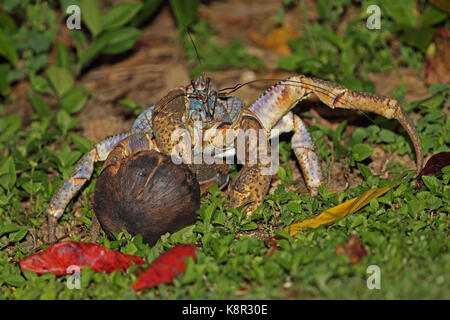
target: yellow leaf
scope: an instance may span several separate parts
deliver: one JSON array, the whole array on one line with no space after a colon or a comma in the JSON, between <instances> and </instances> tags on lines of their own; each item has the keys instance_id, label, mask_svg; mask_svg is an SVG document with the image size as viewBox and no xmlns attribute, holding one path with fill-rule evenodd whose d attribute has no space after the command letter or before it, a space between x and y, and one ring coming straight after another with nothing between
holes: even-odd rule
<instances>
[{"instance_id":1,"label":"yellow leaf","mask_svg":"<svg viewBox=\"0 0 450 320\"><path fill-rule=\"evenodd\" d=\"M295 223L284 229L293 237L298 231L307 229L308 228L317 228L322 225L331 223L340 218L353 213L357 211L369 203L371 200L376 198L387 192L400 184L401 183L397 183L389 187L371 189L356 197L323 212L314 218L308 219L298 223Z\"/></svg>"}]
</instances>

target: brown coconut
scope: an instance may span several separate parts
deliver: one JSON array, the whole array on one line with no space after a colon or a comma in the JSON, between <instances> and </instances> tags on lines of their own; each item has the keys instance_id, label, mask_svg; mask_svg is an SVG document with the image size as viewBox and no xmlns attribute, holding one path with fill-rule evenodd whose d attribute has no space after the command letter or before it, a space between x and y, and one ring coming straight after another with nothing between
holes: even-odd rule
<instances>
[{"instance_id":1,"label":"brown coconut","mask_svg":"<svg viewBox=\"0 0 450 320\"><path fill-rule=\"evenodd\" d=\"M200 187L194 175L185 164L177 165L173 163L170 157L155 151L143 151L110 165L103 170L97 181L94 198L94 210L100 224L107 234L111 236L111 231L118 233L124 229L133 235L142 234L144 242L152 245L157 242L160 236L168 232L172 233L184 227L194 224L196 217L196 213L200 205Z\"/></svg>"}]
</instances>

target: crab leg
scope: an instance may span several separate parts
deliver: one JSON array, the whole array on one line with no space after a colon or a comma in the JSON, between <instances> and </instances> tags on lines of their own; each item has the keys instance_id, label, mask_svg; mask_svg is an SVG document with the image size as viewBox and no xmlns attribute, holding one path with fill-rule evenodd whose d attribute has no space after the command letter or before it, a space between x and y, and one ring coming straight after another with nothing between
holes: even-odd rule
<instances>
[{"instance_id":1,"label":"crab leg","mask_svg":"<svg viewBox=\"0 0 450 320\"><path fill-rule=\"evenodd\" d=\"M320 100L331 108L341 108L368 111L384 116L385 118L398 120L411 138L416 154L416 175L420 173L423 163L423 152L419 136L412 122L396 100L387 97L351 90L339 85L326 81L310 77L301 76L294 76L280 82L269 89L260 97L249 108L258 118L268 132L294 106L296 102L304 99L313 94L317 96Z\"/></svg>"},{"instance_id":2,"label":"crab leg","mask_svg":"<svg viewBox=\"0 0 450 320\"><path fill-rule=\"evenodd\" d=\"M291 145L302 169L306 184L311 194L316 195L320 184L323 180L319 159L318 158L314 151L315 148L314 143L305 123L301 120L302 119L290 111L271 129L271 140L282 133L294 131L294 134L291 141Z\"/></svg>"},{"instance_id":3,"label":"crab leg","mask_svg":"<svg viewBox=\"0 0 450 320\"><path fill-rule=\"evenodd\" d=\"M305 180L307 187L312 195L318 195L318 188L323 179L319 159L314 150L315 148L313 140L304 122L296 115L293 116L294 128L294 134L291 141L292 148L300 164Z\"/></svg>"},{"instance_id":4,"label":"crab leg","mask_svg":"<svg viewBox=\"0 0 450 320\"><path fill-rule=\"evenodd\" d=\"M237 153L238 160L243 163L243 167L232 181L229 186L227 193L230 199L230 206L237 207L244 205L248 218L252 215L255 209L262 204L270 186L271 175L262 174L264 168L270 166L270 163L259 163L253 164L248 160L254 155L268 155L269 146L267 136L265 139L261 139L255 144L250 139L246 139L243 146L239 146L245 148L245 154ZM265 134L262 125L257 119L252 112L246 110L240 115L239 128L242 129L241 133L250 130L257 132L261 130Z\"/></svg>"}]
</instances>

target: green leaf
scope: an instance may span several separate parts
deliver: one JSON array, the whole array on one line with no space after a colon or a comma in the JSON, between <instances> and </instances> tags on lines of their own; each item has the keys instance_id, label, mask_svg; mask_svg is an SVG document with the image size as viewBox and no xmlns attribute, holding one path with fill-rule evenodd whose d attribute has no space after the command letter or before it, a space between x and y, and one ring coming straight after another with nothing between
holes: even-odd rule
<instances>
[{"instance_id":1,"label":"green leaf","mask_svg":"<svg viewBox=\"0 0 450 320\"><path fill-rule=\"evenodd\" d=\"M103 23L103 27L105 30L109 30L117 28L122 26L129 22L134 15L143 7L142 3L123 3L113 8L104 16Z\"/></svg>"},{"instance_id":2,"label":"green leaf","mask_svg":"<svg viewBox=\"0 0 450 320\"><path fill-rule=\"evenodd\" d=\"M105 54L116 54L121 53L133 47L134 43L141 37L142 32L139 30L134 28L128 27L129 28L124 28L116 30L113 30L104 35L109 38L109 40L106 46L101 52Z\"/></svg>"},{"instance_id":3,"label":"green leaf","mask_svg":"<svg viewBox=\"0 0 450 320\"><path fill-rule=\"evenodd\" d=\"M432 40L436 30L430 27L418 29L414 28L407 28L404 33L401 37L402 40L408 44L419 49L424 52L425 52Z\"/></svg>"},{"instance_id":4,"label":"green leaf","mask_svg":"<svg viewBox=\"0 0 450 320\"><path fill-rule=\"evenodd\" d=\"M432 84L429 88L429 93L434 96L435 95L440 92L445 91L450 89L450 85L447 83L443 84Z\"/></svg>"},{"instance_id":5,"label":"green leaf","mask_svg":"<svg viewBox=\"0 0 450 320\"><path fill-rule=\"evenodd\" d=\"M3 278L3 280L8 284L16 287L20 286L25 283L25 279L22 276L18 275L9 275Z\"/></svg>"},{"instance_id":6,"label":"green leaf","mask_svg":"<svg viewBox=\"0 0 450 320\"><path fill-rule=\"evenodd\" d=\"M2 29L6 29L10 34L12 34L16 33L17 27L17 26L13 18L11 18L8 14L4 12L0 12L0 26Z\"/></svg>"},{"instance_id":7,"label":"green leaf","mask_svg":"<svg viewBox=\"0 0 450 320\"><path fill-rule=\"evenodd\" d=\"M66 69L62 67L50 66L48 69L48 75L51 83L60 97L67 93L72 87L74 83L74 79L71 73Z\"/></svg>"},{"instance_id":8,"label":"green leaf","mask_svg":"<svg viewBox=\"0 0 450 320\"><path fill-rule=\"evenodd\" d=\"M73 142L82 153L85 153L91 149L94 144L94 142L90 141L90 140L83 137L72 134L72 140Z\"/></svg>"},{"instance_id":9,"label":"green leaf","mask_svg":"<svg viewBox=\"0 0 450 320\"><path fill-rule=\"evenodd\" d=\"M391 131L386 129L382 129L379 133L379 135L382 141L385 142L389 143L394 142L396 138L394 133Z\"/></svg>"},{"instance_id":10,"label":"green leaf","mask_svg":"<svg viewBox=\"0 0 450 320\"><path fill-rule=\"evenodd\" d=\"M6 161L1 165L0 170L0 185L4 188L8 190L12 190L11 189L14 185L16 181L16 171L14 161L12 157L8 157Z\"/></svg>"},{"instance_id":11,"label":"green leaf","mask_svg":"<svg viewBox=\"0 0 450 320\"><path fill-rule=\"evenodd\" d=\"M423 175L422 178L423 181L426 186L431 192L435 193L441 186L440 182L439 181L436 177L432 176L427 176Z\"/></svg>"},{"instance_id":12,"label":"green leaf","mask_svg":"<svg viewBox=\"0 0 450 320\"><path fill-rule=\"evenodd\" d=\"M415 0L404 0L400 1L384 0L379 0L390 17L391 16L401 27L409 27L414 28L416 25L416 17L414 13L416 2Z\"/></svg>"},{"instance_id":13,"label":"green leaf","mask_svg":"<svg viewBox=\"0 0 450 320\"><path fill-rule=\"evenodd\" d=\"M12 65L16 64L18 60L18 54L15 46L13 42L9 36L1 29L0 30L0 56L2 56L9 60Z\"/></svg>"},{"instance_id":14,"label":"green leaf","mask_svg":"<svg viewBox=\"0 0 450 320\"><path fill-rule=\"evenodd\" d=\"M357 165L358 169L359 169L362 176L366 179L372 176L371 170L367 166L363 164L358 162Z\"/></svg>"},{"instance_id":15,"label":"green leaf","mask_svg":"<svg viewBox=\"0 0 450 320\"><path fill-rule=\"evenodd\" d=\"M68 113L63 109L61 109L57 112L56 117L56 123L64 135L72 128L76 126L79 122L79 120L77 119L72 119Z\"/></svg>"},{"instance_id":16,"label":"green leaf","mask_svg":"<svg viewBox=\"0 0 450 320\"><path fill-rule=\"evenodd\" d=\"M161 0L146 0L142 9L136 16L132 21L131 26L137 26L146 21L154 14L160 5L163 1Z\"/></svg>"},{"instance_id":17,"label":"green leaf","mask_svg":"<svg viewBox=\"0 0 450 320\"><path fill-rule=\"evenodd\" d=\"M86 25L90 31L94 38L103 31L102 17L101 12L97 0L81 0L81 14L82 20Z\"/></svg>"},{"instance_id":18,"label":"green leaf","mask_svg":"<svg viewBox=\"0 0 450 320\"><path fill-rule=\"evenodd\" d=\"M242 226L241 229L243 231L245 231L254 230L258 228L258 225L254 222L252 222L254 221L247 223Z\"/></svg>"},{"instance_id":19,"label":"green leaf","mask_svg":"<svg viewBox=\"0 0 450 320\"><path fill-rule=\"evenodd\" d=\"M26 235L28 232L28 227L21 227L20 230L17 231L9 234L9 240L12 242L18 242L22 240Z\"/></svg>"},{"instance_id":20,"label":"green leaf","mask_svg":"<svg viewBox=\"0 0 450 320\"><path fill-rule=\"evenodd\" d=\"M427 27L439 23L444 20L449 15L445 12L440 10L433 6L428 6L424 12L422 14L420 18L420 25L423 27Z\"/></svg>"},{"instance_id":21,"label":"green leaf","mask_svg":"<svg viewBox=\"0 0 450 320\"><path fill-rule=\"evenodd\" d=\"M68 92L67 92L61 100L61 108L65 110L70 114L73 114L78 112L81 111L85 104L88 98L88 95L86 91L83 87L79 86L75 86Z\"/></svg>"},{"instance_id":22,"label":"green leaf","mask_svg":"<svg viewBox=\"0 0 450 320\"><path fill-rule=\"evenodd\" d=\"M30 82L32 89L40 93L42 93L46 94L47 93L51 93L51 89L50 85L47 80L47 79L41 76L32 74L30 76Z\"/></svg>"},{"instance_id":23,"label":"green leaf","mask_svg":"<svg viewBox=\"0 0 450 320\"><path fill-rule=\"evenodd\" d=\"M180 30L184 30L188 27L194 22L196 21L197 17L197 13L200 2L199 0L193 0L189 1L181 0L170 0L170 4L175 16L179 29Z\"/></svg>"},{"instance_id":24,"label":"green leaf","mask_svg":"<svg viewBox=\"0 0 450 320\"><path fill-rule=\"evenodd\" d=\"M278 176L280 180L285 180L287 176L286 171L283 167L280 166L278 169Z\"/></svg>"},{"instance_id":25,"label":"green leaf","mask_svg":"<svg viewBox=\"0 0 450 320\"><path fill-rule=\"evenodd\" d=\"M72 61L69 50L58 40L56 44L57 53L56 58L56 66L65 68L69 71L71 71Z\"/></svg>"},{"instance_id":26,"label":"green leaf","mask_svg":"<svg viewBox=\"0 0 450 320\"><path fill-rule=\"evenodd\" d=\"M190 283L195 281L198 277L198 275L196 271L195 262L192 258L193 257L189 257L186 259L185 266L185 270L181 279L181 282L184 284Z\"/></svg>"},{"instance_id":27,"label":"green leaf","mask_svg":"<svg viewBox=\"0 0 450 320\"><path fill-rule=\"evenodd\" d=\"M367 158L372 154L373 148L367 145L360 143L359 144L355 144L352 148L352 152L354 157L356 161L361 161Z\"/></svg>"},{"instance_id":28,"label":"green leaf","mask_svg":"<svg viewBox=\"0 0 450 320\"><path fill-rule=\"evenodd\" d=\"M0 236L4 234L11 233L11 232L15 232L21 229L21 227L13 224L7 223L8 224L0 225Z\"/></svg>"},{"instance_id":29,"label":"green leaf","mask_svg":"<svg viewBox=\"0 0 450 320\"><path fill-rule=\"evenodd\" d=\"M109 39L110 38L105 36L107 35L102 35L91 44L87 49L83 51L80 55L78 66L79 70L80 69L88 64L87 63L94 59L108 43Z\"/></svg>"},{"instance_id":30,"label":"green leaf","mask_svg":"<svg viewBox=\"0 0 450 320\"><path fill-rule=\"evenodd\" d=\"M47 103L44 100L37 96L30 94L29 97L30 101L36 112L41 119L47 117L51 116L51 110Z\"/></svg>"},{"instance_id":31,"label":"green leaf","mask_svg":"<svg viewBox=\"0 0 450 320\"><path fill-rule=\"evenodd\" d=\"M27 34L27 40L29 44L29 47L36 53L40 53L44 52L49 51L50 48L55 35L55 32L51 30L48 30L43 33L35 32L30 30Z\"/></svg>"}]
</instances>

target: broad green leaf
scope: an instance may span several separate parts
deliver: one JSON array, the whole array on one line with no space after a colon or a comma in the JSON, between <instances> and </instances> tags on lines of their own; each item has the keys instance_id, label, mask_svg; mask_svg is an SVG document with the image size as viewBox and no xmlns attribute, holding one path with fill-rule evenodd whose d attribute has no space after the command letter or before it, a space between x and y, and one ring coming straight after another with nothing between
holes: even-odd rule
<instances>
[{"instance_id":1,"label":"broad green leaf","mask_svg":"<svg viewBox=\"0 0 450 320\"><path fill-rule=\"evenodd\" d=\"M87 63L94 59L101 51L107 44L110 39L107 35L102 35L92 43L91 44L87 49L83 51L80 55L78 67L80 69L85 66L87 65Z\"/></svg>"},{"instance_id":2,"label":"broad green leaf","mask_svg":"<svg viewBox=\"0 0 450 320\"><path fill-rule=\"evenodd\" d=\"M89 29L94 38L102 32L103 28L102 21L102 17L101 12L97 0L81 0L81 16L82 20L86 25Z\"/></svg>"},{"instance_id":3,"label":"broad green leaf","mask_svg":"<svg viewBox=\"0 0 450 320\"><path fill-rule=\"evenodd\" d=\"M74 127L79 123L79 119L72 119L68 113L63 109L61 109L57 112L56 117L56 123L64 135L68 132L68 130Z\"/></svg>"},{"instance_id":4,"label":"broad green leaf","mask_svg":"<svg viewBox=\"0 0 450 320\"><path fill-rule=\"evenodd\" d=\"M385 142L390 143L395 141L395 134L391 131L386 129L382 129L379 133L379 135L382 141Z\"/></svg>"},{"instance_id":5,"label":"broad green leaf","mask_svg":"<svg viewBox=\"0 0 450 320\"><path fill-rule=\"evenodd\" d=\"M30 48L36 53L42 53L48 51L49 51L50 48L55 35L55 32L52 30L48 30L43 33L35 32L30 30L27 34L27 38L29 45Z\"/></svg>"},{"instance_id":6,"label":"broad green leaf","mask_svg":"<svg viewBox=\"0 0 450 320\"><path fill-rule=\"evenodd\" d=\"M361 161L367 158L372 154L373 148L367 145L360 143L359 144L355 144L352 148L352 152L354 157L356 161Z\"/></svg>"},{"instance_id":7,"label":"broad green leaf","mask_svg":"<svg viewBox=\"0 0 450 320\"><path fill-rule=\"evenodd\" d=\"M0 236L1 236L8 233L15 232L21 229L21 227L10 223L6 223L8 224L0 225Z\"/></svg>"},{"instance_id":8,"label":"broad green leaf","mask_svg":"<svg viewBox=\"0 0 450 320\"><path fill-rule=\"evenodd\" d=\"M13 133L17 131L21 128L21 120L17 113L10 114L10 115L0 119L0 132L3 134L9 134Z\"/></svg>"},{"instance_id":9,"label":"broad green leaf","mask_svg":"<svg viewBox=\"0 0 450 320\"><path fill-rule=\"evenodd\" d=\"M72 134L72 140L73 142L82 153L85 153L91 149L94 144L94 142L90 141L90 140L83 137Z\"/></svg>"},{"instance_id":10,"label":"broad green leaf","mask_svg":"<svg viewBox=\"0 0 450 320\"><path fill-rule=\"evenodd\" d=\"M370 170L367 166L363 164L358 162L357 164L358 170L359 168L361 175L366 179L373 175L372 174Z\"/></svg>"},{"instance_id":11,"label":"broad green leaf","mask_svg":"<svg viewBox=\"0 0 450 320\"><path fill-rule=\"evenodd\" d=\"M72 87L74 83L74 79L71 73L66 69L62 67L50 66L48 69L48 75L51 83L60 97L67 93Z\"/></svg>"},{"instance_id":12,"label":"broad green leaf","mask_svg":"<svg viewBox=\"0 0 450 320\"><path fill-rule=\"evenodd\" d=\"M69 71L71 71L72 61L69 50L58 40L56 44L57 51L56 60L56 66L65 68Z\"/></svg>"},{"instance_id":13,"label":"broad green leaf","mask_svg":"<svg viewBox=\"0 0 450 320\"><path fill-rule=\"evenodd\" d=\"M18 231L10 233L9 236L9 240L12 242L18 242L20 241L25 237L28 232L28 227L21 227Z\"/></svg>"},{"instance_id":14,"label":"broad green leaf","mask_svg":"<svg viewBox=\"0 0 450 320\"><path fill-rule=\"evenodd\" d=\"M416 2L415 0L404 0L400 1L384 0L379 0L388 14L390 16L400 25L404 27L408 27L415 28L417 23L416 20L416 16L414 13Z\"/></svg>"},{"instance_id":15,"label":"broad green leaf","mask_svg":"<svg viewBox=\"0 0 450 320\"><path fill-rule=\"evenodd\" d=\"M38 75L31 74L30 77L30 82L32 89L40 93L50 93L51 91L51 87L46 78L43 77Z\"/></svg>"},{"instance_id":16,"label":"broad green leaf","mask_svg":"<svg viewBox=\"0 0 450 320\"><path fill-rule=\"evenodd\" d=\"M198 273L196 272L196 268L195 261L191 258L193 257L189 257L186 259L185 266L185 270L181 278L181 282L184 284L190 283L195 281L198 277Z\"/></svg>"},{"instance_id":17,"label":"broad green leaf","mask_svg":"<svg viewBox=\"0 0 450 320\"><path fill-rule=\"evenodd\" d=\"M140 38L142 33L139 29L131 28L124 28L116 30L113 30L104 35L110 39L107 44L101 52L105 54L116 54L121 53L133 47L134 43Z\"/></svg>"},{"instance_id":18,"label":"broad green leaf","mask_svg":"<svg viewBox=\"0 0 450 320\"><path fill-rule=\"evenodd\" d=\"M432 84L429 88L429 93L434 96L435 95L440 92L445 91L450 89L450 85L447 83L443 84Z\"/></svg>"},{"instance_id":19,"label":"broad green leaf","mask_svg":"<svg viewBox=\"0 0 450 320\"><path fill-rule=\"evenodd\" d=\"M355 198L349 200L345 202L327 210L321 213L317 216L311 219L307 219L301 222L293 224L283 230L287 231L291 236L296 235L300 230L304 230L308 228L313 228L315 229L322 225L328 225L341 218L345 217L346 215L354 213L366 205L372 200L382 195L400 184L401 183L396 183L389 187L371 189L365 192L359 196Z\"/></svg>"},{"instance_id":20,"label":"broad green leaf","mask_svg":"<svg viewBox=\"0 0 450 320\"><path fill-rule=\"evenodd\" d=\"M2 56L9 60L12 65L16 64L18 60L18 54L15 46L13 42L9 36L1 29L0 30L0 56Z\"/></svg>"},{"instance_id":21,"label":"broad green leaf","mask_svg":"<svg viewBox=\"0 0 450 320\"><path fill-rule=\"evenodd\" d=\"M43 118L51 116L51 110L47 103L44 100L37 96L30 94L29 97L30 101L36 112L40 118Z\"/></svg>"},{"instance_id":22,"label":"broad green leaf","mask_svg":"<svg viewBox=\"0 0 450 320\"><path fill-rule=\"evenodd\" d=\"M18 287L25 283L25 279L20 275L8 275L9 276L5 276L3 279L6 283L12 286Z\"/></svg>"},{"instance_id":23,"label":"broad green leaf","mask_svg":"<svg viewBox=\"0 0 450 320\"><path fill-rule=\"evenodd\" d=\"M65 94L61 100L61 107L65 110L70 114L76 113L82 110L88 98L88 95L87 90L82 87L78 86L74 86L70 91Z\"/></svg>"},{"instance_id":24,"label":"broad green leaf","mask_svg":"<svg viewBox=\"0 0 450 320\"><path fill-rule=\"evenodd\" d=\"M8 190L10 190L14 185L16 181L16 171L14 161L12 157L8 157L6 161L4 162L0 168L0 185L4 188Z\"/></svg>"},{"instance_id":25,"label":"broad green leaf","mask_svg":"<svg viewBox=\"0 0 450 320\"><path fill-rule=\"evenodd\" d=\"M440 22L444 20L448 15L447 13L438 9L433 6L428 6L424 12L422 14L420 18L420 23L422 27L426 27L431 26Z\"/></svg>"},{"instance_id":26,"label":"broad green leaf","mask_svg":"<svg viewBox=\"0 0 450 320\"><path fill-rule=\"evenodd\" d=\"M11 18L8 14L4 12L0 12L0 27L5 30L6 29L10 34L14 34L16 32L17 28L17 26L13 18Z\"/></svg>"},{"instance_id":27,"label":"broad green leaf","mask_svg":"<svg viewBox=\"0 0 450 320\"><path fill-rule=\"evenodd\" d=\"M254 222L252 222L254 221L247 223L242 226L241 229L243 231L245 231L254 230L258 228L258 225Z\"/></svg>"},{"instance_id":28,"label":"broad green leaf","mask_svg":"<svg viewBox=\"0 0 450 320\"><path fill-rule=\"evenodd\" d=\"M175 16L178 26L179 30L184 30L188 27L194 22L196 21L197 17L197 13L200 2L199 0L193 0L189 1L181 0L170 0L170 4Z\"/></svg>"},{"instance_id":29,"label":"broad green leaf","mask_svg":"<svg viewBox=\"0 0 450 320\"><path fill-rule=\"evenodd\" d=\"M103 23L103 27L105 30L109 30L117 28L122 26L129 22L134 15L143 7L142 3L123 3L113 8L104 16Z\"/></svg>"},{"instance_id":30,"label":"broad green leaf","mask_svg":"<svg viewBox=\"0 0 450 320\"><path fill-rule=\"evenodd\" d=\"M407 28L403 35L401 37L402 40L408 44L417 48L424 52L425 52L432 40L435 33L436 29L429 27L419 29L413 28Z\"/></svg>"},{"instance_id":31,"label":"broad green leaf","mask_svg":"<svg viewBox=\"0 0 450 320\"><path fill-rule=\"evenodd\" d=\"M423 175L422 178L423 181L426 186L431 192L435 193L441 186L440 182L439 181L436 177Z\"/></svg>"},{"instance_id":32,"label":"broad green leaf","mask_svg":"<svg viewBox=\"0 0 450 320\"><path fill-rule=\"evenodd\" d=\"M280 166L278 169L278 176L280 180L285 180L287 175L286 174L286 170L282 167Z\"/></svg>"},{"instance_id":33,"label":"broad green leaf","mask_svg":"<svg viewBox=\"0 0 450 320\"><path fill-rule=\"evenodd\" d=\"M131 26L135 27L139 25L143 22L148 20L156 11L160 5L163 1L161 0L145 0L144 3L143 7L140 11L132 21Z\"/></svg>"}]
</instances>

